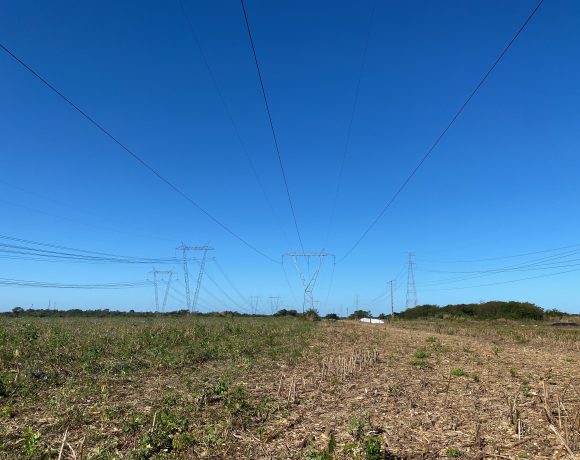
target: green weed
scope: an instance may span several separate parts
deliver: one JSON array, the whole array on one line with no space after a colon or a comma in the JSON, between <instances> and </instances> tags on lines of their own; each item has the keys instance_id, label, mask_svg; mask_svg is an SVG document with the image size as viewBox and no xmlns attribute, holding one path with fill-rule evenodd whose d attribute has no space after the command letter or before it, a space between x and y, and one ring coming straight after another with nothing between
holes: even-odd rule
<instances>
[{"instance_id":1,"label":"green weed","mask_svg":"<svg viewBox=\"0 0 580 460\"><path fill-rule=\"evenodd\" d=\"M449 448L446 453L448 458L458 458L462 456L462 452L457 448Z\"/></svg>"},{"instance_id":2,"label":"green weed","mask_svg":"<svg viewBox=\"0 0 580 460\"><path fill-rule=\"evenodd\" d=\"M415 358L419 359L430 358L431 356L431 354L427 351L424 349L419 349L415 351L414 356Z\"/></svg>"},{"instance_id":3,"label":"green weed","mask_svg":"<svg viewBox=\"0 0 580 460\"><path fill-rule=\"evenodd\" d=\"M411 361L411 365L423 369L430 369L433 367L432 364L426 361L418 359L414 359L416 360Z\"/></svg>"}]
</instances>

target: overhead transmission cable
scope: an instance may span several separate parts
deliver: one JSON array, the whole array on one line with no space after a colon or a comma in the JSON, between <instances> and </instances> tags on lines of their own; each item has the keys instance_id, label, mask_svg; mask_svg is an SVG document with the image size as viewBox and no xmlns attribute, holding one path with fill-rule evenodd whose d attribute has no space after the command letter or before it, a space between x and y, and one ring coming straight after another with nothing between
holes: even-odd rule
<instances>
[{"instance_id":1,"label":"overhead transmission cable","mask_svg":"<svg viewBox=\"0 0 580 460\"><path fill-rule=\"evenodd\" d=\"M224 111L234 134L261 191L267 204L279 227L284 236L288 240L285 228L281 223L278 215L272 203L249 152L243 139L237 124L220 86L199 38L197 34L193 23L184 6L183 0L179 0L181 11L186 22L190 33L198 49L200 55L212 82L216 93L221 101Z\"/></svg>"},{"instance_id":2,"label":"overhead transmission cable","mask_svg":"<svg viewBox=\"0 0 580 460\"><path fill-rule=\"evenodd\" d=\"M558 268L566 268L580 265L577 258L569 259L569 257L579 254L580 250L564 253L545 257L502 267L484 270L460 272L450 272L459 274L461 275L441 280L437 280L423 283L423 286L428 285L436 285L454 283L489 276L508 273L519 272L543 270L548 270Z\"/></svg>"},{"instance_id":3,"label":"overhead transmission cable","mask_svg":"<svg viewBox=\"0 0 580 460\"><path fill-rule=\"evenodd\" d=\"M352 129L360 95L360 90L364 72L366 66L368 50L370 42L373 20L375 15L377 0L372 0L371 11L368 22L367 33L355 87L354 97L348 121L346 137L339 166L338 176L330 213L329 226L324 245L326 247L328 243L334 223L338 199L343 177L346 160L350 147L352 135Z\"/></svg>"},{"instance_id":4,"label":"overhead transmission cable","mask_svg":"<svg viewBox=\"0 0 580 460\"><path fill-rule=\"evenodd\" d=\"M161 264L168 264L181 263L182 259L178 259L174 257L162 258L139 257L122 255L91 250L81 249L41 242L0 234L0 240L6 240L12 242L22 244L12 244L0 243L0 253L9 254L14 254L14 258L25 258L29 255L35 259L44 260L92 262L115 263ZM63 251L54 251L53 249L59 249ZM51 250L43 249L44 248L51 248ZM23 247L22 243L28 245Z\"/></svg>"},{"instance_id":5,"label":"overhead transmission cable","mask_svg":"<svg viewBox=\"0 0 580 460\"><path fill-rule=\"evenodd\" d=\"M466 289L484 287L515 283L517 282L535 279L538 279L556 276L570 273L579 272L580 268L576 268L574 269L566 270L558 272L539 275L527 277L504 281L494 282L476 285L465 286L446 288L442 288L428 289L428 291L446 291Z\"/></svg>"},{"instance_id":6,"label":"overhead transmission cable","mask_svg":"<svg viewBox=\"0 0 580 460\"><path fill-rule=\"evenodd\" d=\"M66 289L80 289L84 290L107 289L116 289L137 288L151 285L151 282L144 280L133 281L114 283L101 283L83 284L63 283L59 283L43 281L17 280L19 279L0 278L0 285L8 286L25 287L51 288Z\"/></svg>"},{"instance_id":7,"label":"overhead transmission cable","mask_svg":"<svg viewBox=\"0 0 580 460\"><path fill-rule=\"evenodd\" d=\"M279 263L276 259L272 258L242 237L200 205L181 189L163 175L131 149L123 143L102 125L65 95L3 44L0 42L0 48L34 76L87 120L129 155L143 167L158 178L212 221L243 244L259 255L277 264Z\"/></svg>"},{"instance_id":8,"label":"overhead transmission cable","mask_svg":"<svg viewBox=\"0 0 580 460\"><path fill-rule=\"evenodd\" d=\"M256 51L247 13L244 2L244 0L240 0L243 12L246 27L258 76L261 90L267 114L270 127L277 156L284 184L294 223L295 228L301 249L304 253L304 248L301 235L298 224L292 199L289 188L285 170L280 151L278 140L274 126L268 100Z\"/></svg>"},{"instance_id":9,"label":"overhead transmission cable","mask_svg":"<svg viewBox=\"0 0 580 460\"><path fill-rule=\"evenodd\" d=\"M221 265L216 258L213 262L216 266L220 272L222 276L226 281L232 289L239 297L241 301L245 303L248 301L247 299L240 291L236 286L231 279L226 273Z\"/></svg>"},{"instance_id":10,"label":"overhead transmission cable","mask_svg":"<svg viewBox=\"0 0 580 460\"><path fill-rule=\"evenodd\" d=\"M459 108L440 134L431 145L414 168L408 175L397 190L381 209L379 213L356 241L339 261L346 259L358 246L367 235L376 225L385 213L391 206L407 186L447 133L485 82L516 40L524 30L545 0L540 0L531 12L512 38L504 48L491 66L476 85L467 98Z\"/></svg>"},{"instance_id":11,"label":"overhead transmission cable","mask_svg":"<svg viewBox=\"0 0 580 460\"><path fill-rule=\"evenodd\" d=\"M439 261L433 260L422 259L418 259L418 262L425 263L448 264L456 264L475 263L509 259L515 258L526 257L526 256L559 251L566 249L575 248L580 248L580 244L574 244L572 245L568 245L555 248L516 254L509 255L475 259L471 259Z\"/></svg>"}]
</instances>

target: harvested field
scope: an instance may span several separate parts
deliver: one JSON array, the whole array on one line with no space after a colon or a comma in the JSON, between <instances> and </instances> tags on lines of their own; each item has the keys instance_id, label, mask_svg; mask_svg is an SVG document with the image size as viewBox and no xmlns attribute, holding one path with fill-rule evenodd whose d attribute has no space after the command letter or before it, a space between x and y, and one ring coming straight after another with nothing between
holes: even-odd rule
<instances>
[{"instance_id":1,"label":"harvested field","mask_svg":"<svg viewBox=\"0 0 580 460\"><path fill-rule=\"evenodd\" d=\"M124 459L199 458L323 459L540 458L577 458L580 453L580 330L551 328L549 324L509 322L411 321L380 325L361 324L348 321L316 322L279 318L186 318L116 319L48 319L0 318L0 458Z\"/></svg>"}]
</instances>

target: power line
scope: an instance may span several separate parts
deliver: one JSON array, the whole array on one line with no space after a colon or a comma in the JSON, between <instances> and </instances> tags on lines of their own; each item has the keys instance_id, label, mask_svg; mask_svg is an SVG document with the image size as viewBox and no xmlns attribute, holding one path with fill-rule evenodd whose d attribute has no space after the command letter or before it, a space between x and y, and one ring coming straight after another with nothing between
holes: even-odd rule
<instances>
[{"instance_id":1,"label":"power line","mask_svg":"<svg viewBox=\"0 0 580 460\"><path fill-rule=\"evenodd\" d=\"M566 249L575 248L579 248L580 244L575 244L571 245L563 246L557 248L541 250L531 252L500 256L486 258L474 259L453 260L441 261L428 260L424 259L419 259L420 262L425 263L450 264L454 264L475 263L516 258L545 253L552 252L560 251Z\"/></svg>"},{"instance_id":2,"label":"power line","mask_svg":"<svg viewBox=\"0 0 580 460\"><path fill-rule=\"evenodd\" d=\"M104 289L116 289L135 288L148 286L152 283L146 280L131 281L116 283L104 283L82 284L62 283L58 283L42 281L18 280L19 279L0 278L0 285L8 286L27 287L49 288L70 289L81 289L85 290Z\"/></svg>"},{"instance_id":3,"label":"power line","mask_svg":"<svg viewBox=\"0 0 580 460\"><path fill-rule=\"evenodd\" d=\"M526 27L542 4L545 0L540 0L524 22L487 71L454 115L449 122L404 181L387 203L383 207L379 213L353 245L340 260L339 262L348 257L378 222L403 191L415 175L439 144L440 142L462 113L466 107L488 78L493 71L516 40Z\"/></svg>"},{"instance_id":4,"label":"power line","mask_svg":"<svg viewBox=\"0 0 580 460\"><path fill-rule=\"evenodd\" d=\"M301 250L304 251L304 248L293 204L282 159L276 133L273 122L266 93L257 55L247 14L244 2L244 0L240 0L250 43L256 68L268 118L279 163L292 215Z\"/></svg>"},{"instance_id":5,"label":"power line","mask_svg":"<svg viewBox=\"0 0 580 460\"><path fill-rule=\"evenodd\" d=\"M216 266L220 272L222 276L233 290L239 297L242 301L243 302L247 302L247 298L241 294L239 290L228 275L225 272L223 268L216 258L213 261Z\"/></svg>"},{"instance_id":6,"label":"power line","mask_svg":"<svg viewBox=\"0 0 580 460\"><path fill-rule=\"evenodd\" d=\"M476 285L466 286L451 288L429 289L429 291L445 291L466 289L473 288L493 286L498 285L509 284L522 281L528 280L545 278L565 274L576 272L580 271L580 267L575 269L567 270L558 272L528 277L511 280L498 282L488 283Z\"/></svg>"},{"instance_id":7,"label":"power line","mask_svg":"<svg viewBox=\"0 0 580 460\"><path fill-rule=\"evenodd\" d=\"M326 247L330 237L335 218L337 204L347 156L349 151L352 134L352 130L360 93L360 89L363 75L366 64L369 45L371 36L372 24L376 9L377 0L372 0L372 5L367 28L367 35L362 55L358 77L355 87L355 91L353 103L351 110L347 127L346 138L339 166L339 171L333 200L331 209L329 227L325 240L324 246Z\"/></svg>"},{"instance_id":8,"label":"power line","mask_svg":"<svg viewBox=\"0 0 580 460\"><path fill-rule=\"evenodd\" d=\"M0 253L11 254L18 256L31 256L35 258L61 261L99 262L108 263L127 263L150 264L172 264L180 261L176 258L156 258L129 256L97 251L91 250L81 249L41 242L0 234L0 240L5 240L21 244L12 244L0 243ZM59 249L67 252L49 250L35 247L20 245L22 244L31 245L54 249Z\"/></svg>"},{"instance_id":9,"label":"power line","mask_svg":"<svg viewBox=\"0 0 580 460\"><path fill-rule=\"evenodd\" d=\"M229 105L221 89L215 74L210 65L209 61L196 32L192 21L186 11L183 0L179 0L181 11L186 22L190 33L198 49L204 64L212 82L215 90L222 104L225 113L232 127L233 132L253 174L266 202L280 229L285 238L288 240L285 228L281 223L279 216L276 212L274 207L260 177L250 154L242 137Z\"/></svg>"},{"instance_id":10,"label":"power line","mask_svg":"<svg viewBox=\"0 0 580 460\"><path fill-rule=\"evenodd\" d=\"M99 123L70 99L27 64L3 44L0 42L0 48L34 76L75 110L128 154L142 166L163 182L224 230L252 250L263 257L275 263L279 262L272 258L257 248L235 232L230 227L223 223L196 202L183 191L164 176L132 150L123 143L102 125Z\"/></svg>"},{"instance_id":11,"label":"power line","mask_svg":"<svg viewBox=\"0 0 580 460\"><path fill-rule=\"evenodd\" d=\"M572 256L577 255L580 251L576 250L565 253L529 260L529 261L497 268L469 272L465 272L460 276L424 283L424 285L435 285L455 283L499 274L517 272L543 270L547 270L557 268L565 268L578 265L576 262L580 261L578 258L572 259L568 258Z\"/></svg>"}]
</instances>

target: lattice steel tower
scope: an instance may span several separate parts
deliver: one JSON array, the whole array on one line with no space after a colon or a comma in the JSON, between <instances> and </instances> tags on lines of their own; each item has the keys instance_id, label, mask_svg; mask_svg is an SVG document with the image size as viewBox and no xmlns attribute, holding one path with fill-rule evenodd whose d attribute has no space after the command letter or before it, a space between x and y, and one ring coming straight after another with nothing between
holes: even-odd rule
<instances>
[{"instance_id":1,"label":"lattice steel tower","mask_svg":"<svg viewBox=\"0 0 580 460\"><path fill-rule=\"evenodd\" d=\"M175 270L158 270L154 269L149 273L153 273L153 280L155 296L155 311L158 312L160 311L159 305L158 284L159 281L166 283L166 286L162 306L162 312L164 312L166 306L168 295L172 280L173 275L175 274ZM164 278L165 274L169 276L168 280L165 282ZM158 275L162 276L161 280L158 279Z\"/></svg>"},{"instance_id":2,"label":"lattice steel tower","mask_svg":"<svg viewBox=\"0 0 580 460\"><path fill-rule=\"evenodd\" d=\"M414 253L410 252L408 254L408 271L407 288L406 307L408 308L417 307L417 298L416 287L415 283L413 265L414 267L414 260L413 262Z\"/></svg>"},{"instance_id":3,"label":"lattice steel tower","mask_svg":"<svg viewBox=\"0 0 580 460\"><path fill-rule=\"evenodd\" d=\"M175 249L182 251L183 257L184 281L185 286L187 307L190 312L194 311L196 308L205 266L207 251L214 249L206 245L204 246L188 246L183 243ZM200 270L198 276L194 298L192 305L191 299L189 281L189 276L187 252L190 251L204 251L200 265Z\"/></svg>"},{"instance_id":4,"label":"lattice steel tower","mask_svg":"<svg viewBox=\"0 0 580 460\"><path fill-rule=\"evenodd\" d=\"M315 307L313 293L320 271L324 258L331 257L334 263L335 255L322 251L320 252L295 252L286 254L282 256L282 264L284 260L284 256L287 256L291 258L295 266L297 272L302 283L304 290L303 313L307 308L312 309ZM301 267L299 261L301 258L305 263L305 267Z\"/></svg>"}]
</instances>

